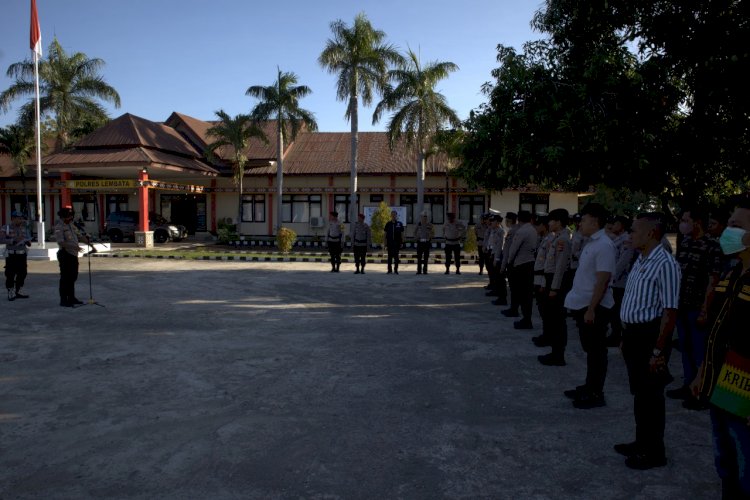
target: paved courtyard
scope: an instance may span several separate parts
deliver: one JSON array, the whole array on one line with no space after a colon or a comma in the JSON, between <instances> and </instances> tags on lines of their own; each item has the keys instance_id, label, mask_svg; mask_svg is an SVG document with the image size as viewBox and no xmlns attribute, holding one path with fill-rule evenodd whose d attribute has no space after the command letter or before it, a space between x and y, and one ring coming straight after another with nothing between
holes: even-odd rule
<instances>
[{"instance_id":1,"label":"paved courtyard","mask_svg":"<svg viewBox=\"0 0 750 500\"><path fill-rule=\"evenodd\" d=\"M540 331L516 331L484 294L476 266L464 267L464 274L445 276L437 265L429 275L415 276L415 265L402 266L400 275L386 275L384 264L368 265L366 275L352 275L353 265L343 264L341 273L330 273L326 263L271 263L92 258L93 299L107 307L92 305L71 309L58 307L56 262L31 262L27 288L32 299L0 302L0 498L321 499L436 499L440 498L537 499L649 499L720 498L720 487L713 465L708 413L685 411L678 402L667 400L667 467L644 472L628 470L611 445L633 439L632 402L619 350L610 348L610 372L605 390L608 406L592 410L575 410L561 392L583 382L585 360L572 327L567 367L543 367L535 360L539 350L529 340ZM78 298L89 297L87 261L81 258ZM678 356L673 356L672 373L681 374Z\"/></svg>"}]
</instances>

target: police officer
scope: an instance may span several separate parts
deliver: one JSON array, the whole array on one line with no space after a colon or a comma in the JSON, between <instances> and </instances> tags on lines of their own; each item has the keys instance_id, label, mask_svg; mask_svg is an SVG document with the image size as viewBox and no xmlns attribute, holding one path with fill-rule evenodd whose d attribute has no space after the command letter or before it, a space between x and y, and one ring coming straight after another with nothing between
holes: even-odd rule
<instances>
[{"instance_id":1,"label":"police officer","mask_svg":"<svg viewBox=\"0 0 750 500\"><path fill-rule=\"evenodd\" d=\"M485 252L483 251L484 243L490 228L490 213L486 212L481 215L480 223L475 225L475 230L478 252L478 257L479 273L481 276L486 265L489 273L490 273L489 263L487 262Z\"/></svg>"},{"instance_id":2,"label":"police officer","mask_svg":"<svg viewBox=\"0 0 750 500\"><path fill-rule=\"evenodd\" d=\"M430 253L431 241L434 235L434 230L432 224L428 221L428 217L426 213L423 213L420 218L415 231L415 238L417 242L417 274L427 274L427 266Z\"/></svg>"},{"instance_id":3,"label":"police officer","mask_svg":"<svg viewBox=\"0 0 750 500\"><path fill-rule=\"evenodd\" d=\"M503 217L499 214L494 214L491 216L492 224L491 229L488 233L489 237L487 261L489 271L491 274L492 293L498 298L491 302L495 305L507 305L507 290L505 280L505 276L502 272L501 268L503 256L503 249L505 237L505 233L502 225Z\"/></svg>"},{"instance_id":4,"label":"police officer","mask_svg":"<svg viewBox=\"0 0 750 500\"><path fill-rule=\"evenodd\" d=\"M67 307L72 307L83 303L75 297L75 285L78 275L79 262L78 264L79 240L80 232L73 223L73 219L75 214L71 206L66 206L57 211L60 218L56 223L54 233L56 241L60 248L57 253L60 270L60 281L59 286L60 302L60 306Z\"/></svg>"},{"instance_id":5,"label":"police officer","mask_svg":"<svg viewBox=\"0 0 750 500\"><path fill-rule=\"evenodd\" d=\"M358 215L358 221L354 224L352 232L353 248L355 264L356 269L354 274L364 274L365 272L366 257L367 249L372 245L371 232L370 227L366 224L364 214L360 213Z\"/></svg>"},{"instance_id":6,"label":"police officer","mask_svg":"<svg viewBox=\"0 0 750 500\"><path fill-rule=\"evenodd\" d=\"M27 275L27 248L31 246L31 240L26 225L26 221L24 216L21 212L13 211L11 217L11 224L4 225L0 234L0 239L6 246L6 260L5 269L6 285L9 301L13 301L17 298L21 299L30 298L21 291Z\"/></svg>"},{"instance_id":7,"label":"police officer","mask_svg":"<svg viewBox=\"0 0 750 500\"><path fill-rule=\"evenodd\" d=\"M455 260L456 274L460 274L460 267L461 263L460 258L461 250L463 242L466 236L466 228L464 224L456 220L454 212L447 213L448 221L444 225L445 251L445 265L446 269L445 274L449 274L452 258Z\"/></svg>"},{"instance_id":8,"label":"police officer","mask_svg":"<svg viewBox=\"0 0 750 500\"><path fill-rule=\"evenodd\" d=\"M404 227L402 222L398 221L398 214L394 209L391 213L391 219L385 226L384 230L386 238L386 243L388 255L387 266L387 273L390 274L393 272L398 275L399 255L403 240Z\"/></svg>"},{"instance_id":9,"label":"police officer","mask_svg":"<svg viewBox=\"0 0 750 500\"><path fill-rule=\"evenodd\" d=\"M550 234L553 236L545 256L544 275L545 281L543 293L545 300L545 314L543 318L543 338L535 337L534 343L539 347L546 346L552 347L552 353L538 356L539 363L549 366L565 366L564 354L567 343L567 327L565 318L564 299L572 284L572 277L569 272L571 256L571 236L568 228L569 214L567 210L560 208L551 211L548 218Z\"/></svg>"},{"instance_id":10,"label":"police officer","mask_svg":"<svg viewBox=\"0 0 750 500\"><path fill-rule=\"evenodd\" d=\"M329 215L329 222L326 235L326 239L331 263L331 272L339 272L341 260L343 233L341 226L338 220L338 212L332 210Z\"/></svg>"}]
</instances>

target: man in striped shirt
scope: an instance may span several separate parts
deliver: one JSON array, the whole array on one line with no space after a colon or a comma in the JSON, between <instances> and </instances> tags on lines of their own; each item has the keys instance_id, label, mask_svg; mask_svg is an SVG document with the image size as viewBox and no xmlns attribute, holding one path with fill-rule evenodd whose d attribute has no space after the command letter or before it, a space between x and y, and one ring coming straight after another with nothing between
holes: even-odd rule
<instances>
[{"instance_id":1,"label":"man in striped shirt","mask_svg":"<svg viewBox=\"0 0 750 500\"><path fill-rule=\"evenodd\" d=\"M620 314L623 327L622 350L627 369L631 394L634 398L634 413L636 428L636 437L634 442L615 445L615 451L627 457L625 463L630 468L643 470L666 465L664 444L665 410L664 388L671 380L667 367L670 340L675 326L680 290L680 267L672 255L660 244L665 232L662 214L641 214L634 220L631 237L632 247L640 253L628 276Z\"/></svg>"}]
</instances>

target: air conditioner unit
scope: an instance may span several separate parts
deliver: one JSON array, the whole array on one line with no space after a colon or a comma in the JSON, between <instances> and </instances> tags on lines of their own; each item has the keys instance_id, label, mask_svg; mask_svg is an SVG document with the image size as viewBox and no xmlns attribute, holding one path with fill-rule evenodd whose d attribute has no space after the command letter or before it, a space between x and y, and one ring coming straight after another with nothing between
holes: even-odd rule
<instances>
[{"instance_id":1,"label":"air conditioner unit","mask_svg":"<svg viewBox=\"0 0 750 500\"><path fill-rule=\"evenodd\" d=\"M310 226L316 228L321 228L325 226L325 220L321 217L311 217L310 220Z\"/></svg>"}]
</instances>

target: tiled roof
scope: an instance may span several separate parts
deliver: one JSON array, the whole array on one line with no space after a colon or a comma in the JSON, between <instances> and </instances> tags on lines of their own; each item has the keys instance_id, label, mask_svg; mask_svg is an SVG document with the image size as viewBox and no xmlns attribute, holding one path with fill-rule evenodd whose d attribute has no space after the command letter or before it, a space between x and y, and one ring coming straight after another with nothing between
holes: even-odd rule
<instances>
[{"instance_id":1,"label":"tiled roof","mask_svg":"<svg viewBox=\"0 0 750 500\"><path fill-rule=\"evenodd\" d=\"M104 168L118 166L130 166L139 167L145 164L188 170L210 175L216 175L218 171L196 158L188 158L162 151L140 147L121 149L114 148L96 149L81 149L48 155L44 160L45 167L59 168L70 167L89 167L94 166Z\"/></svg>"},{"instance_id":2,"label":"tiled roof","mask_svg":"<svg viewBox=\"0 0 750 500\"><path fill-rule=\"evenodd\" d=\"M349 132L317 132L301 134L294 143L284 159L284 174L289 175L348 175L350 171L351 149L351 137ZM402 141L395 144L391 152L387 134L383 132L359 132L358 137L358 146L357 173L364 175L416 174L417 162L417 152ZM425 170L425 174L444 174L447 168L443 156L427 158ZM251 174L262 175L275 173L275 167L260 169L253 169Z\"/></svg>"},{"instance_id":3,"label":"tiled roof","mask_svg":"<svg viewBox=\"0 0 750 500\"><path fill-rule=\"evenodd\" d=\"M93 132L74 144L74 149L98 149L130 147L141 146L193 157L200 157L201 153L186 141L176 130L163 124L144 119L131 114L126 113Z\"/></svg>"},{"instance_id":4,"label":"tiled roof","mask_svg":"<svg viewBox=\"0 0 750 500\"><path fill-rule=\"evenodd\" d=\"M188 136L189 140L203 150L216 139L208 136L208 129L215 125L217 121L203 121L174 111L165 123ZM266 161L275 160L277 155L276 148L277 128L275 119L262 123L261 129L268 139L268 143L256 138L251 139L248 147L245 153L251 162L258 160ZM230 162L234 154L234 149L230 147L222 147L217 150L216 155L223 160ZM289 144L285 144L285 151L289 149Z\"/></svg>"}]
</instances>

